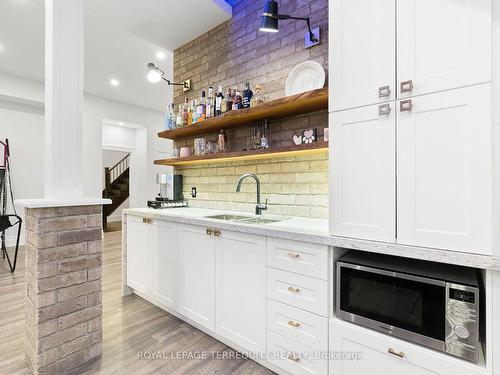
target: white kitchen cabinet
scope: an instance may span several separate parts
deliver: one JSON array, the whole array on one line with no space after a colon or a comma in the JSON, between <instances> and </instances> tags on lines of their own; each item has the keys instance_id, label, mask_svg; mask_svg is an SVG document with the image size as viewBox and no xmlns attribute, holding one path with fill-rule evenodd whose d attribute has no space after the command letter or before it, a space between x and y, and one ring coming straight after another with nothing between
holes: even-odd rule
<instances>
[{"instance_id":1,"label":"white kitchen cabinet","mask_svg":"<svg viewBox=\"0 0 500 375\"><path fill-rule=\"evenodd\" d=\"M393 100L396 94L395 79L395 35L395 20L396 4L395 0L337 0L329 2L330 6L330 56L329 83L330 95L329 108L330 112Z\"/></svg>"},{"instance_id":2,"label":"white kitchen cabinet","mask_svg":"<svg viewBox=\"0 0 500 375\"><path fill-rule=\"evenodd\" d=\"M399 98L446 90L490 81L492 76L492 7L491 0L463 0L459 1L445 0L397 0L397 32L398 50L397 62L398 94ZM362 52L356 56L360 59L365 58L366 54ZM409 82L405 84L406 81L412 81L413 90Z\"/></svg>"},{"instance_id":3,"label":"white kitchen cabinet","mask_svg":"<svg viewBox=\"0 0 500 375\"><path fill-rule=\"evenodd\" d=\"M357 353L361 354L361 359L330 359L329 370L330 375L370 375L375 374L434 375L475 375L486 374L485 369L445 354L435 351L377 332L349 323L335 319L330 321L330 352L348 354Z\"/></svg>"},{"instance_id":4,"label":"white kitchen cabinet","mask_svg":"<svg viewBox=\"0 0 500 375\"><path fill-rule=\"evenodd\" d=\"M210 234L207 233L207 228L198 226L186 225L179 225L178 236L178 312L183 315L202 326L211 330L215 330L215 242Z\"/></svg>"},{"instance_id":5,"label":"white kitchen cabinet","mask_svg":"<svg viewBox=\"0 0 500 375\"><path fill-rule=\"evenodd\" d=\"M396 111L392 102L382 105L376 105L338 112L330 114L330 179L330 233L333 235L389 242L395 242L395 177L395 121ZM388 114L379 114L379 111L387 111L391 109Z\"/></svg>"},{"instance_id":6,"label":"white kitchen cabinet","mask_svg":"<svg viewBox=\"0 0 500 375\"><path fill-rule=\"evenodd\" d=\"M265 352L266 348L266 237L224 230L215 238L216 248L216 333L240 346L246 350L254 352Z\"/></svg>"},{"instance_id":7,"label":"white kitchen cabinet","mask_svg":"<svg viewBox=\"0 0 500 375\"><path fill-rule=\"evenodd\" d=\"M149 218L138 217L129 215L127 223L127 285L136 290L142 292L148 292L151 288L152 279L151 266L152 249L151 232Z\"/></svg>"},{"instance_id":8,"label":"white kitchen cabinet","mask_svg":"<svg viewBox=\"0 0 500 375\"><path fill-rule=\"evenodd\" d=\"M151 226L152 250L152 292L155 299L160 303L171 309L176 310L177 306L177 291L178 285L177 280L178 262L178 224L159 220L154 220Z\"/></svg>"},{"instance_id":9,"label":"white kitchen cabinet","mask_svg":"<svg viewBox=\"0 0 500 375\"><path fill-rule=\"evenodd\" d=\"M492 252L492 151L491 88L490 83L467 88L413 98L411 102L403 102L402 106L408 110L402 111L398 105L398 180L397 209L398 227L397 242L403 244L487 254Z\"/></svg>"}]
</instances>

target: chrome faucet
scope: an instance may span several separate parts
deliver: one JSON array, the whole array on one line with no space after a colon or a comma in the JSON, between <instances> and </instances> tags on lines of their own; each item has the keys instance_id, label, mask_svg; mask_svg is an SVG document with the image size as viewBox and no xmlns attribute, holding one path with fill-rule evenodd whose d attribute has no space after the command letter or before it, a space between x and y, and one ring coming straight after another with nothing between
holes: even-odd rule
<instances>
[{"instance_id":1,"label":"chrome faucet","mask_svg":"<svg viewBox=\"0 0 500 375\"><path fill-rule=\"evenodd\" d=\"M245 178L250 177L254 179L256 181L257 189L256 193L257 195L256 200L257 198L257 203L255 211L256 215L261 215L263 210L267 210L267 198L264 205L261 204L260 191L260 181L258 177L254 174L252 173L248 173L243 175L239 178L237 185L236 192L240 192L242 183Z\"/></svg>"}]
</instances>

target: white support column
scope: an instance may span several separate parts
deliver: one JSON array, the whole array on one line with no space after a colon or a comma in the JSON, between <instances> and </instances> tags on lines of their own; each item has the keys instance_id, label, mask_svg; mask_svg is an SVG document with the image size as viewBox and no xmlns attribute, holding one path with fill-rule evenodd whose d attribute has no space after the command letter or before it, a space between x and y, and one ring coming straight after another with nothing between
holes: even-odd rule
<instances>
[{"instance_id":1,"label":"white support column","mask_svg":"<svg viewBox=\"0 0 500 375\"><path fill-rule=\"evenodd\" d=\"M50 200L71 199L83 198L82 169L83 165L82 154L83 82L84 29L83 24L83 0L45 0L46 11L45 16L45 122L45 156L45 198Z\"/></svg>"}]
</instances>

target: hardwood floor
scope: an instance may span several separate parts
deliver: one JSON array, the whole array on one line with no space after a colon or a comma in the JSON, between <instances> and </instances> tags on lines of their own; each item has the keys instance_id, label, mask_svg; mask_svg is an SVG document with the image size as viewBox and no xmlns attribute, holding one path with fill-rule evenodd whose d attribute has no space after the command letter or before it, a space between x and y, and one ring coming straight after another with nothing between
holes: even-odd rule
<instances>
[{"instance_id":1,"label":"hardwood floor","mask_svg":"<svg viewBox=\"0 0 500 375\"><path fill-rule=\"evenodd\" d=\"M225 345L135 295L125 297L121 297L121 232L111 232L105 234L103 254L103 354L101 358L79 369L74 373L83 374L178 374L234 374L247 375L273 374L273 372L250 360L237 359L216 359L209 355L207 359L171 358L178 352L185 351L194 355L202 353L224 353L230 356L237 353ZM24 259L22 249L15 274L9 272L6 261L0 261L0 375L8 375L29 374L24 358ZM152 355L154 359L141 359Z\"/></svg>"}]
</instances>

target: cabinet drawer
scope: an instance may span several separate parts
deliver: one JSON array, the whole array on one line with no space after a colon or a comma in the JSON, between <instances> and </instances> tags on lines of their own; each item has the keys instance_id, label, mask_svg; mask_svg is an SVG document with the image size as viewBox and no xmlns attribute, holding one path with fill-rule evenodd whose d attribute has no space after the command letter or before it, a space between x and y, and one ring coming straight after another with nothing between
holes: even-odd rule
<instances>
[{"instance_id":1,"label":"cabinet drawer","mask_svg":"<svg viewBox=\"0 0 500 375\"><path fill-rule=\"evenodd\" d=\"M268 238L267 249L267 262L268 266L322 279L327 280L328 270L328 247L326 246L288 240Z\"/></svg>"},{"instance_id":2,"label":"cabinet drawer","mask_svg":"<svg viewBox=\"0 0 500 375\"><path fill-rule=\"evenodd\" d=\"M267 303L267 329L290 339L319 351L327 352L328 348L328 319L315 314L274 301L269 299Z\"/></svg>"},{"instance_id":3,"label":"cabinet drawer","mask_svg":"<svg viewBox=\"0 0 500 375\"><path fill-rule=\"evenodd\" d=\"M478 375L487 373L485 368L439 352L432 350L377 332L346 322L335 319L330 322L330 352L361 352L363 357L359 360L331 360L330 365L330 374L351 375L371 375L375 369L382 374L429 375Z\"/></svg>"},{"instance_id":4,"label":"cabinet drawer","mask_svg":"<svg viewBox=\"0 0 500 375\"><path fill-rule=\"evenodd\" d=\"M270 362L294 375L312 375L316 374L321 375L326 375L328 371L328 361L324 359L316 359L317 352L309 348L294 341L269 331L268 330L267 339L267 348L270 355Z\"/></svg>"},{"instance_id":5,"label":"cabinet drawer","mask_svg":"<svg viewBox=\"0 0 500 375\"><path fill-rule=\"evenodd\" d=\"M274 269L267 267L267 296L270 298L326 317L328 313L328 305L327 301L328 285L326 281L316 279L281 270Z\"/></svg>"}]
</instances>

